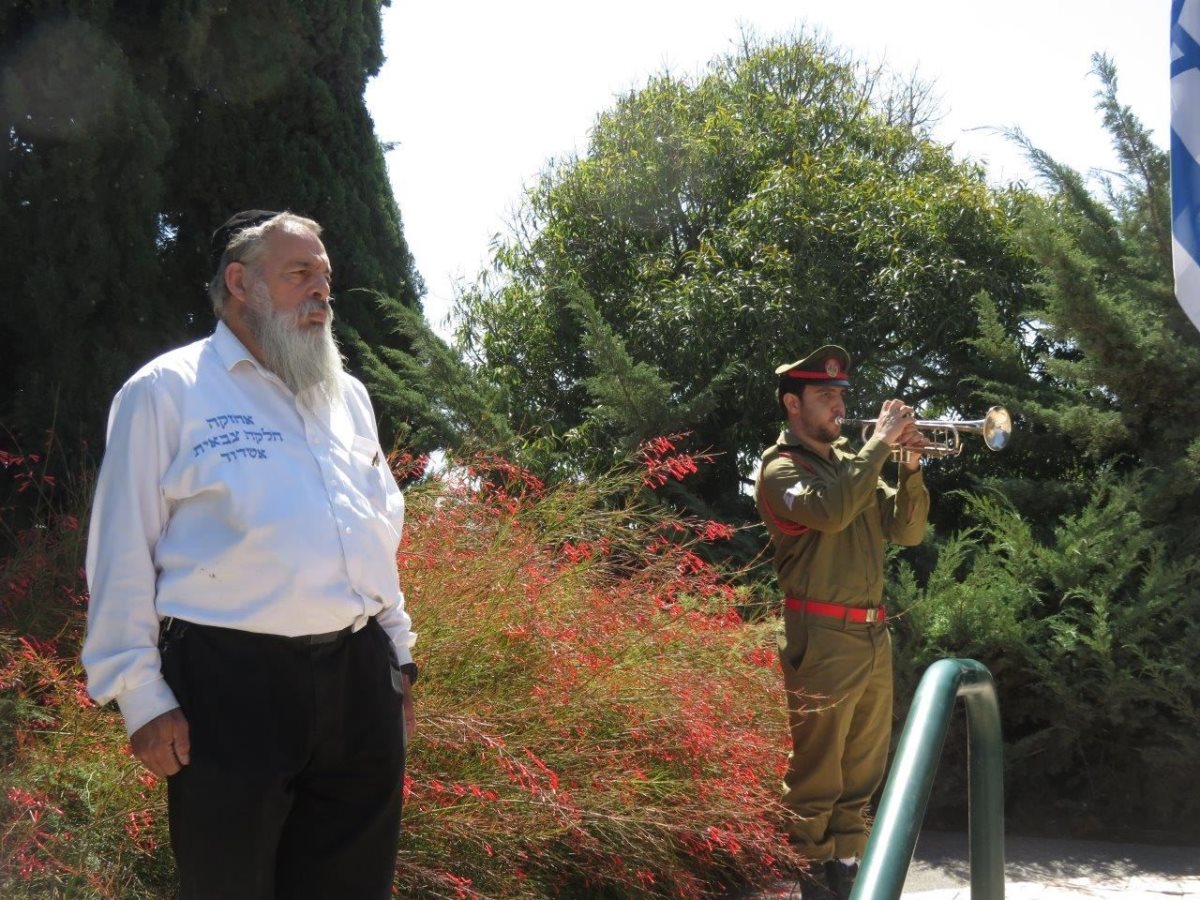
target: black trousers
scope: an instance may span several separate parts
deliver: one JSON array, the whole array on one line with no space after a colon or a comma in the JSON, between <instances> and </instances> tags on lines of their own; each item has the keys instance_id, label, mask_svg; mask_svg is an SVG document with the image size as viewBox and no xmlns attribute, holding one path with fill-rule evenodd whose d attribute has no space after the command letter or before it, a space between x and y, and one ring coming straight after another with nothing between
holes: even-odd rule
<instances>
[{"instance_id":1,"label":"black trousers","mask_svg":"<svg viewBox=\"0 0 1200 900\"><path fill-rule=\"evenodd\" d=\"M190 724L191 762L168 780L169 826L183 900L321 900L390 898L399 837L405 752L400 673L391 641L373 619L365 629L316 643L174 621L160 640L163 673Z\"/></svg>"}]
</instances>

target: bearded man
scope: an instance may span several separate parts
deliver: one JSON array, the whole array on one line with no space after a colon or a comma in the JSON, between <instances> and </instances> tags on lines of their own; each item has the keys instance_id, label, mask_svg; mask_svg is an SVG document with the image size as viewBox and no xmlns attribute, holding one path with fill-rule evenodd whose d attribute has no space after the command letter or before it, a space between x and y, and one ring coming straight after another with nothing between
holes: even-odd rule
<instances>
[{"instance_id":1,"label":"bearded man","mask_svg":"<svg viewBox=\"0 0 1200 900\"><path fill-rule=\"evenodd\" d=\"M405 752L412 725L412 633L394 563L403 519L403 498L386 462L366 389L345 371L332 335L331 268L316 222L295 215L254 210L236 214L213 235L216 275L208 288L219 323L209 338L165 354L143 367L119 391L110 410L107 447L96 488L86 561L91 597L83 659L90 693L99 702L118 701L135 756L156 776L168 779L169 824L183 898L389 898L399 837Z\"/></svg>"}]
</instances>

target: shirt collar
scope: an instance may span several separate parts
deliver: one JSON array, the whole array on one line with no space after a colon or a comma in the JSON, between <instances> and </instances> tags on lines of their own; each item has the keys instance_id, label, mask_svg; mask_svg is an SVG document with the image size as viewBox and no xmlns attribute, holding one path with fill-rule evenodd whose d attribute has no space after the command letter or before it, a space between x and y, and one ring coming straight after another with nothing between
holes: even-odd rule
<instances>
[{"instance_id":1,"label":"shirt collar","mask_svg":"<svg viewBox=\"0 0 1200 900\"><path fill-rule=\"evenodd\" d=\"M243 362L252 365L261 376L276 383L291 395L290 391L279 377L259 362L222 320L218 324L211 339L211 344L228 371L232 371L234 367ZM322 397L307 400L310 406L332 408L327 399Z\"/></svg>"},{"instance_id":2,"label":"shirt collar","mask_svg":"<svg viewBox=\"0 0 1200 900\"><path fill-rule=\"evenodd\" d=\"M212 344L227 369L232 370L239 362L247 362L254 366L261 374L265 375L269 373L229 328L223 320L218 323L212 338Z\"/></svg>"},{"instance_id":3,"label":"shirt collar","mask_svg":"<svg viewBox=\"0 0 1200 900\"><path fill-rule=\"evenodd\" d=\"M802 450L818 458L823 458L789 429L784 429L778 438L777 445L790 451L795 450ZM841 436L831 444L835 452L853 454L848 449L849 438Z\"/></svg>"}]
</instances>

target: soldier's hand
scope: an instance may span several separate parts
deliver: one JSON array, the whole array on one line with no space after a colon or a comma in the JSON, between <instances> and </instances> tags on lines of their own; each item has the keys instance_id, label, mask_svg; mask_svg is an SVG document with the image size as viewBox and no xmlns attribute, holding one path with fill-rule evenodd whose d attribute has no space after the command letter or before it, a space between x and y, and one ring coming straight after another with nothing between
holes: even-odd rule
<instances>
[{"instance_id":1,"label":"soldier's hand","mask_svg":"<svg viewBox=\"0 0 1200 900\"><path fill-rule=\"evenodd\" d=\"M902 467L909 471L916 471L919 467L921 457L921 451L928 443L927 436L914 426L902 432L898 442L899 446L908 452L901 455Z\"/></svg>"},{"instance_id":2,"label":"soldier's hand","mask_svg":"<svg viewBox=\"0 0 1200 900\"><path fill-rule=\"evenodd\" d=\"M135 731L131 737L131 746L133 753L152 773L161 778L176 774L182 767L190 762L189 726L185 716L179 708L175 708L151 720Z\"/></svg>"},{"instance_id":3,"label":"soldier's hand","mask_svg":"<svg viewBox=\"0 0 1200 900\"><path fill-rule=\"evenodd\" d=\"M873 434L879 437L891 446L898 443L903 433L912 428L915 413L911 406L898 399L885 400L882 405Z\"/></svg>"}]
</instances>

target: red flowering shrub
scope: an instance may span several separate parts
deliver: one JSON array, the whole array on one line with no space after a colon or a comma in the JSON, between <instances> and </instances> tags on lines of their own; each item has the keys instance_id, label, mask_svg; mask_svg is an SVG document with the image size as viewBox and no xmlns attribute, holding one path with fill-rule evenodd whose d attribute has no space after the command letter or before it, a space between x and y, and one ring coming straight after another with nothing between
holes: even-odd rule
<instances>
[{"instance_id":1,"label":"red flowering shrub","mask_svg":"<svg viewBox=\"0 0 1200 900\"><path fill-rule=\"evenodd\" d=\"M404 896L707 896L735 883L765 882L800 863L781 839L776 795L786 760L784 702L769 625L743 625L734 608L739 596L728 577L694 553L695 542L727 540L733 532L721 523L684 521L630 499L639 487L686 475L701 459L679 452L674 441L660 439L643 448L637 465L593 481L548 487L505 461L477 457L461 464L462 477L432 481L409 493L409 524L400 557L402 579L418 631L423 676L418 689L418 735L409 769L409 793L399 875Z\"/></svg>"},{"instance_id":2,"label":"red flowering shrub","mask_svg":"<svg viewBox=\"0 0 1200 900\"><path fill-rule=\"evenodd\" d=\"M696 542L727 540L732 532L720 523L677 519L635 499L664 478L684 477L703 459L680 452L672 440L658 439L630 467L596 479L549 486L506 460L480 455L429 477L424 459L392 456L408 483L408 526L397 562L418 638L417 729L405 782L405 820L395 894L408 897L711 896L732 885L767 882L801 864L782 840L776 796L786 757L784 701L768 625L741 623L731 580L695 553ZM77 659L84 614L79 503L75 518L50 518L0 563L0 895L7 897L80 896L123 898L169 896L173 878L165 824L165 789L128 755L123 727L112 709L96 710L84 693Z\"/></svg>"},{"instance_id":3,"label":"red flowering shrub","mask_svg":"<svg viewBox=\"0 0 1200 900\"><path fill-rule=\"evenodd\" d=\"M83 569L86 511L91 491L89 473L68 484L45 476L42 456L0 453L0 897L162 897L172 893L171 859L159 849L166 844L164 793L129 755L123 727L112 711L98 712L86 692L78 655L86 613L87 593Z\"/></svg>"}]
</instances>

